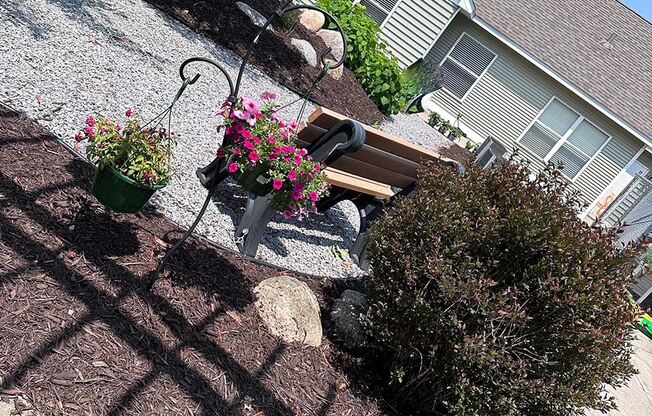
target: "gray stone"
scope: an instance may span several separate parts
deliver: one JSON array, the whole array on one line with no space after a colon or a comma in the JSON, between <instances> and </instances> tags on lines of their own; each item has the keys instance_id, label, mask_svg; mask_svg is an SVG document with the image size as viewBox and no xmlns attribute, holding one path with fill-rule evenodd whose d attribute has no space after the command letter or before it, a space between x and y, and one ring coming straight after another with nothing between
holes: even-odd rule
<instances>
[{"instance_id":1,"label":"gray stone","mask_svg":"<svg viewBox=\"0 0 652 416\"><path fill-rule=\"evenodd\" d=\"M327 47L330 47L332 50L332 54L338 61L343 56L344 50L344 42L341 34L337 31L326 29L322 29L316 32L319 37L323 40Z\"/></svg>"},{"instance_id":2,"label":"gray stone","mask_svg":"<svg viewBox=\"0 0 652 416\"><path fill-rule=\"evenodd\" d=\"M277 336L288 342L300 342L310 346L317 347L321 344L322 330L319 305L315 296L306 284L293 277L283 276L279 276L263 280L254 290L256 297L255 304L261 317L272 334Z\"/></svg>"},{"instance_id":3,"label":"gray stone","mask_svg":"<svg viewBox=\"0 0 652 416\"><path fill-rule=\"evenodd\" d=\"M237 7L244 13L249 17L253 24L259 27L263 27L267 20L263 15L245 3L241 2L236 2Z\"/></svg>"},{"instance_id":4,"label":"gray stone","mask_svg":"<svg viewBox=\"0 0 652 416\"><path fill-rule=\"evenodd\" d=\"M365 337L360 318L365 315L368 309L368 304L365 295L359 292L352 290L345 290L341 297L335 300L331 314L331 319L333 323L336 336L346 344L351 347L355 347L363 345L365 341Z\"/></svg>"},{"instance_id":5,"label":"gray stone","mask_svg":"<svg viewBox=\"0 0 652 416\"><path fill-rule=\"evenodd\" d=\"M292 38L291 43L302 55L309 65L316 67L317 65L317 54L313 46L308 41L300 39Z\"/></svg>"},{"instance_id":6,"label":"gray stone","mask_svg":"<svg viewBox=\"0 0 652 416\"><path fill-rule=\"evenodd\" d=\"M307 10L302 12L299 18L300 23L307 29L313 32L317 32L324 26L325 22L325 16L320 12L313 10Z\"/></svg>"}]
</instances>

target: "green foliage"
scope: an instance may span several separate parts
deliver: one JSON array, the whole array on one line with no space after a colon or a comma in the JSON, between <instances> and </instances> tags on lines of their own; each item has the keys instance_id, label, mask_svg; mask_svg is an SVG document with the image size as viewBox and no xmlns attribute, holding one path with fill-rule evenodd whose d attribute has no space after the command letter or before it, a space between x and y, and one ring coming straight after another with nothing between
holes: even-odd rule
<instances>
[{"instance_id":1,"label":"green foliage","mask_svg":"<svg viewBox=\"0 0 652 416\"><path fill-rule=\"evenodd\" d=\"M129 110L126 115L128 119L124 127L102 115L94 116L88 116L85 127L77 134L76 139L79 143L87 139L86 154L90 161L101 166L111 166L118 170L138 183L150 185L157 184L167 184L172 174L170 163L171 151L173 140L165 129L142 128L142 121Z\"/></svg>"},{"instance_id":2,"label":"green foliage","mask_svg":"<svg viewBox=\"0 0 652 416\"><path fill-rule=\"evenodd\" d=\"M405 414L568 416L583 414L582 407L613 408L613 399L600 396L604 383L618 386L634 372L629 360L632 322L636 316L625 291L631 277L632 251L619 251L613 243L614 232L590 227L577 218L578 196L569 192L558 170L550 165L533 180L528 165L514 159L487 171L470 164L464 176L442 166L432 165L420 173L416 196L399 200L396 211L373 226L370 254L373 272L366 285L370 308L364 324L377 348L379 366L402 403Z\"/></svg>"},{"instance_id":3,"label":"green foliage","mask_svg":"<svg viewBox=\"0 0 652 416\"><path fill-rule=\"evenodd\" d=\"M346 65L353 71L372 101L377 104L382 112L388 115L397 113L403 109L408 101L416 92L416 88L412 80L401 70L395 57L390 54L385 45L380 39L380 30L377 24L367 13L365 7L360 4L354 4L349 0L318 0L317 5L332 14L340 23L346 35L348 41Z\"/></svg>"}]
</instances>

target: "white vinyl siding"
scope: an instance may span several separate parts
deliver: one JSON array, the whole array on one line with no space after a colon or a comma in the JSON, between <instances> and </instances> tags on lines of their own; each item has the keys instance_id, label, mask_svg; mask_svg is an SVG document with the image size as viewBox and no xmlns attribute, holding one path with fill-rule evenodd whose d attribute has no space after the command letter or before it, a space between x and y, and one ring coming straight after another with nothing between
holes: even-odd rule
<instances>
[{"instance_id":1,"label":"white vinyl siding","mask_svg":"<svg viewBox=\"0 0 652 416\"><path fill-rule=\"evenodd\" d=\"M464 99L469 92L492 63L496 59L496 55L487 48L465 33L460 36L456 43L442 62L440 68L443 78L443 88L455 96L460 99Z\"/></svg>"},{"instance_id":2,"label":"white vinyl siding","mask_svg":"<svg viewBox=\"0 0 652 416\"><path fill-rule=\"evenodd\" d=\"M576 178L586 165L609 140L609 136L596 127L592 123L558 99L553 98L534 122L521 138L520 143L539 157L545 162L561 163L564 167L562 173L570 179Z\"/></svg>"}]
</instances>

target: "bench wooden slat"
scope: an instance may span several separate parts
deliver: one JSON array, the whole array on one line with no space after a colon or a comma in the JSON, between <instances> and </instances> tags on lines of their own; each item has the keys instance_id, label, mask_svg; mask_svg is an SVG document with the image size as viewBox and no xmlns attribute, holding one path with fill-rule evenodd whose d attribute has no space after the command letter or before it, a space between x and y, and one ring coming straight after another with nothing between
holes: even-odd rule
<instances>
[{"instance_id":1,"label":"bench wooden slat","mask_svg":"<svg viewBox=\"0 0 652 416\"><path fill-rule=\"evenodd\" d=\"M368 165L379 167L386 171L395 172L402 176L415 178L421 164L415 162L365 144L360 150L354 153L343 156L343 158L358 160ZM300 127L301 129L298 134L298 144L303 147L318 140L327 130L312 124L304 124ZM358 170L360 176L366 177L366 175ZM378 178L370 177L370 179L379 180ZM389 183L394 186L401 186L393 183Z\"/></svg>"},{"instance_id":2,"label":"bench wooden slat","mask_svg":"<svg viewBox=\"0 0 652 416\"><path fill-rule=\"evenodd\" d=\"M329 184L351 190L382 199L390 199L394 194L390 186L354 175L329 167L325 169L326 176Z\"/></svg>"},{"instance_id":3,"label":"bench wooden slat","mask_svg":"<svg viewBox=\"0 0 652 416\"><path fill-rule=\"evenodd\" d=\"M437 161L443 157L435 152L422 146L415 144L396 136L381 131L372 127L365 125L366 139L365 143L372 147L377 148L417 163L421 163L427 160ZM309 123L313 124L323 129L329 129L340 121L347 119L347 117L333 111L320 107L308 117Z\"/></svg>"}]
</instances>

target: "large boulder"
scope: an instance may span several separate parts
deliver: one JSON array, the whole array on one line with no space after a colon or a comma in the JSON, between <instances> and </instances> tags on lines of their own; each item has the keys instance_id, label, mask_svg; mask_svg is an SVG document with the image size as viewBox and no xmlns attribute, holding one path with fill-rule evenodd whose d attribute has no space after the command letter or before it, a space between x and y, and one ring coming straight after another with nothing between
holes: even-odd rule
<instances>
[{"instance_id":1,"label":"large boulder","mask_svg":"<svg viewBox=\"0 0 652 416\"><path fill-rule=\"evenodd\" d=\"M325 22L325 18L324 14L315 10L306 10L300 14L299 20L301 24L307 29L313 32L317 32L324 26Z\"/></svg>"},{"instance_id":2,"label":"large boulder","mask_svg":"<svg viewBox=\"0 0 652 416\"><path fill-rule=\"evenodd\" d=\"M272 334L277 336L288 342L300 342L310 346L317 347L321 345L322 335L322 329L319 304L314 294L306 284L293 277L283 276L276 276L263 281L253 290L256 297L255 304L261 317Z\"/></svg>"},{"instance_id":3,"label":"large boulder","mask_svg":"<svg viewBox=\"0 0 652 416\"><path fill-rule=\"evenodd\" d=\"M317 53L312 45L308 41L300 39L292 38L290 41L293 46L298 50L307 62L307 63L313 67L317 67L318 60Z\"/></svg>"},{"instance_id":4,"label":"large boulder","mask_svg":"<svg viewBox=\"0 0 652 416\"><path fill-rule=\"evenodd\" d=\"M368 305L365 295L359 292L352 290L347 290L342 293L341 297L335 300L331 314L331 319L333 323L335 335L348 346L353 348L361 346L365 343L365 335L362 327L360 318L367 313Z\"/></svg>"},{"instance_id":5,"label":"large boulder","mask_svg":"<svg viewBox=\"0 0 652 416\"><path fill-rule=\"evenodd\" d=\"M316 33L324 42L326 46L332 48L332 54L337 61L343 56L344 50L344 41L340 33L337 31L326 29L322 29L316 32Z\"/></svg>"}]
</instances>

